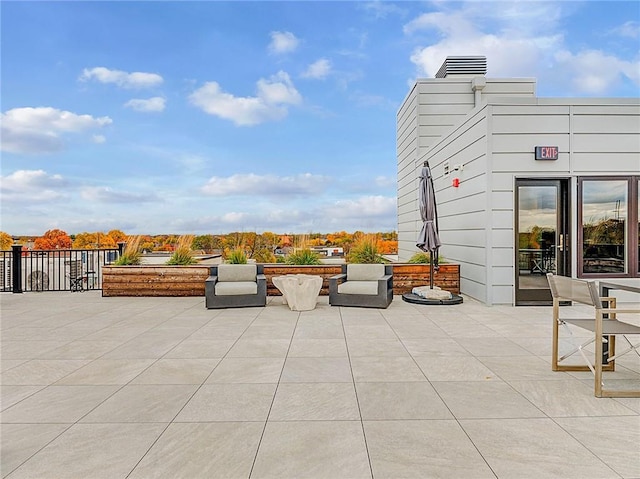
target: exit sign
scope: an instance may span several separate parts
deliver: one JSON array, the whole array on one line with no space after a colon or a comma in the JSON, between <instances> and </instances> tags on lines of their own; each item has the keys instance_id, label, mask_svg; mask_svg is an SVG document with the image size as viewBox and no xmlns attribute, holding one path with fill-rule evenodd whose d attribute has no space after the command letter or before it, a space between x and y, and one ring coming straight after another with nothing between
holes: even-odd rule
<instances>
[{"instance_id":1,"label":"exit sign","mask_svg":"<svg viewBox=\"0 0 640 479\"><path fill-rule=\"evenodd\" d=\"M535 146L535 160L558 160L558 146Z\"/></svg>"}]
</instances>

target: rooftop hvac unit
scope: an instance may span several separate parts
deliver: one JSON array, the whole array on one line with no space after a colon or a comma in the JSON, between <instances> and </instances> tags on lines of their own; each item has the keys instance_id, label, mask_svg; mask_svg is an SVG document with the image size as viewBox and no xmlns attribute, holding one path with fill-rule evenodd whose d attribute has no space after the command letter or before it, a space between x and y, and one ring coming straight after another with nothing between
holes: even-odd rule
<instances>
[{"instance_id":1,"label":"rooftop hvac unit","mask_svg":"<svg viewBox=\"0 0 640 479\"><path fill-rule=\"evenodd\" d=\"M437 78L444 78L452 76L474 76L485 75L487 71L487 64L485 56L451 56L446 58L446 59L435 76Z\"/></svg>"}]
</instances>

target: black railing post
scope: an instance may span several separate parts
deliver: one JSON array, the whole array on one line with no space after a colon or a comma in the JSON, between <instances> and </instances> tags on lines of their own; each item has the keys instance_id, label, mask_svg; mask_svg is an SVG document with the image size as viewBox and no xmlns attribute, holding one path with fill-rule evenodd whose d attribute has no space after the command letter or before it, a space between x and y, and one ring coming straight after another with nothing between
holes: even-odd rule
<instances>
[{"instance_id":1,"label":"black railing post","mask_svg":"<svg viewBox=\"0 0 640 479\"><path fill-rule=\"evenodd\" d=\"M125 245L126 245L126 242L118 242L117 244L118 246L118 250L119 256L120 258L123 254Z\"/></svg>"},{"instance_id":2,"label":"black railing post","mask_svg":"<svg viewBox=\"0 0 640 479\"><path fill-rule=\"evenodd\" d=\"M22 245L14 244L12 247L12 289L12 293L22 293Z\"/></svg>"}]
</instances>

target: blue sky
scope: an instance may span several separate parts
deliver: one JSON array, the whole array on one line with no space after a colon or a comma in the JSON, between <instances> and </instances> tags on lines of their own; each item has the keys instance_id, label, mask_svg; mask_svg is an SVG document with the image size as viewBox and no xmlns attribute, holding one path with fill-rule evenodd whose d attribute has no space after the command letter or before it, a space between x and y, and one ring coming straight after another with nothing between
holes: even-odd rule
<instances>
[{"instance_id":1,"label":"blue sky","mask_svg":"<svg viewBox=\"0 0 640 479\"><path fill-rule=\"evenodd\" d=\"M276 2L4 2L0 5L2 50L1 91L2 108L1 229L13 235L38 235L54 227L73 233L119 229L129 234L259 232L297 233L347 231L390 231L396 229L396 112L416 77L433 77L447 55L487 55L488 77L536 77L539 97L638 97L640 88L640 8L638 2L553 1L533 2L318 2L298 1Z\"/></svg>"}]
</instances>

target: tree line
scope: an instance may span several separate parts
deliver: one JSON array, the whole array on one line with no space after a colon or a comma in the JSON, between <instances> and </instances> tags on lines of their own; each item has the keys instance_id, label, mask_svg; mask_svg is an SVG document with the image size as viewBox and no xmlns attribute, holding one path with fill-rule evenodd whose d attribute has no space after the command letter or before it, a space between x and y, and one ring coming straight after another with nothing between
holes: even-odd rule
<instances>
[{"instance_id":1,"label":"tree line","mask_svg":"<svg viewBox=\"0 0 640 479\"><path fill-rule=\"evenodd\" d=\"M219 253L225 255L231 251L242 249L248 257L260 262L271 262L275 260L274 253L277 249L295 249L317 247L342 247L346 256L352 246L366 236L374 236L380 253L387 254L397 254L397 232L382 232L373 234L356 231L352 233L342 231L327 234L320 233L298 234L278 234L271 232L233 232L219 235L209 234L194 236L191 245L191 250L206 253ZM26 237L17 238L18 244L26 245L32 242L34 250L115 248L120 243L129 241L131 237L120 230L115 229L107 232L86 232L70 235L59 229L53 229L36 238ZM180 241L181 235L165 234L167 235L136 235L140 250L144 252L174 252ZM0 231L0 249L7 250L17 241L8 234Z\"/></svg>"}]
</instances>

